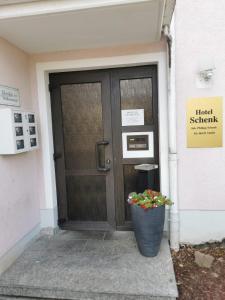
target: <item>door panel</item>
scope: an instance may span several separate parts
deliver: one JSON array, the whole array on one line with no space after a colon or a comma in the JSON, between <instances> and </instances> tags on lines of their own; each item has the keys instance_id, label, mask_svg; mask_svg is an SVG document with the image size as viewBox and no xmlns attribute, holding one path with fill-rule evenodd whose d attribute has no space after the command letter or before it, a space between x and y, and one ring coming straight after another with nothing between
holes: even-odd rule
<instances>
[{"instance_id":1,"label":"door panel","mask_svg":"<svg viewBox=\"0 0 225 300\"><path fill-rule=\"evenodd\" d=\"M131 220L131 214L129 204L127 203L128 195L133 191L139 192L138 191L138 183L139 175L135 169L133 164L125 164L127 165L123 165L123 169L124 185L124 206L125 212L124 221L128 221ZM147 176L144 172L144 178L141 179L144 180L143 184L146 184L146 178Z\"/></svg>"},{"instance_id":2,"label":"door panel","mask_svg":"<svg viewBox=\"0 0 225 300\"><path fill-rule=\"evenodd\" d=\"M107 221L106 193L106 183L105 176L89 175L83 176L68 176L66 181L67 183L67 190L68 212L68 216L69 220L73 221Z\"/></svg>"},{"instance_id":3,"label":"door panel","mask_svg":"<svg viewBox=\"0 0 225 300\"><path fill-rule=\"evenodd\" d=\"M59 189L58 194L58 201L64 205L64 211L67 211L65 222L73 222L73 226L84 227L84 229L94 229L96 225L99 229L99 222L109 228L115 227L115 210L113 201L114 197L114 186L113 169L111 120L109 91L110 83L108 74L104 72L71 72L73 73L50 74L50 81L55 90L60 90L58 98L52 97L52 110L54 115L56 102L60 103L60 112L61 124L61 136L54 135L54 140L55 148L60 145L58 151L63 153L64 163L64 167L57 168L60 163L60 159L56 161L56 176L60 180L61 174L65 175L65 185L66 195L62 198ZM107 167L107 171L99 171L98 167L99 165L103 167ZM104 145L97 146L97 143L104 141ZM53 123L53 129L57 125ZM59 143L62 138L63 142Z\"/></svg>"},{"instance_id":4,"label":"door panel","mask_svg":"<svg viewBox=\"0 0 225 300\"><path fill-rule=\"evenodd\" d=\"M66 179L67 194L68 216L69 220L74 221L107 221L106 198L106 183L104 175L99 175L98 172L89 172L92 170L96 171L96 156L95 149L97 141L104 140L101 93L101 82L95 83L88 83L64 85L61 86L62 115L63 119L63 129L65 157ZM88 175L85 175L79 172L85 169ZM104 148L100 159L104 154Z\"/></svg>"},{"instance_id":5,"label":"door panel","mask_svg":"<svg viewBox=\"0 0 225 300\"><path fill-rule=\"evenodd\" d=\"M117 225L117 229L127 229L131 228L130 219L130 208L127 202L127 197L130 192L142 192L145 188L149 187L147 172L139 172L133 168L136 164L149 163L159 164L158 145L158 112L157 89L157 66L143 66L145 67L125 68L116 70L112 73L111 82L112 94L113 116L114 154L117 158L114 165L116 192L116 205L117 209L116 213ZM123 158L122 143L122 134L127 132L153 132L154 138L154 158ZM144 109L144 125L122 126L121 112L128 109L131 110L140 109ZM157 177L154 183L154 188L159 190L159 176L158 171L154 172L154 177Z\"/></svg>"},{"instance_id":6,"label":"door panel","mask_svg":"<svg viewBox=\"0 0 225 300\"><path fill-rule=\"evenodd\" d=\"M66 85L61 86L62 111L63 119L63 128L65 151L65 159L66 169L96 169L96 160L95 149L96 141L104 140L103 132L101 92L101 82L89 83Z\"/></svg>"}]
</instances>

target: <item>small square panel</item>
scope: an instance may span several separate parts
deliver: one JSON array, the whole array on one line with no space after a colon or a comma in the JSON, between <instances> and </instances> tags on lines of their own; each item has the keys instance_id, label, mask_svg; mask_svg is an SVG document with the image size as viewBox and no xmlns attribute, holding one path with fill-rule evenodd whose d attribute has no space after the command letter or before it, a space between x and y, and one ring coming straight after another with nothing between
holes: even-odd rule
<instances>
[{"instance_id":1,"label":"small square panel","mask_svg":"<svg viewBox=\"0 0 225 300\"><path fill-rule=\"evenodd\" d=\"M28 122L31 123L35 123L35 118L34 114L28 114Z\"/></svg>"},{"instance_id":2,"label":"small square panel","mask_svg":"<svg viewBox=\"0 0 225 300\"><path fill-rule=\"evenodd\" d=\"M154 136L153 132L124 132L122 134L123 154L123 158L154 158Z\"/></svg>"},{"instance_id":3,"label":"small square panel","mask_svg":"<svg viewBox=\"0 0 225 300\"><path fill-rule=\"evenodd\" d=\"M31 137L30 142L31 147L33 147L37 146L37 142L36 138L32 138Z\"/></svg>"},{"instance_id":4,"label":"small square panel","mask_svg":"<svg viewBox=\"0 0 225 300\"><path fill-rule=\"evenodd\" d=\"M15 130L16 136L23 136L23 127L22 126L18 126L14 128L16 129Z\"/></svg>"},{"instance_id":5,"label":"small square panel","mask_svg":"<svg viewBox=\"0 0 225 300\"><path fill-rule=\"evenodd\" d=\"M22 121L22 114L20 113L14 113L14 122L17 123L21 123Z\"/></svg>"},{"instance_id":6,"label":"small square panel","mask_svg":"<svg viewBox=\"0 0 225 300\"><path fill-rule=\"evenodd\" d=\"M128 135L127 138L127 151L137 151L148 150L149 148L149 139L148 135L138 135L134 136L132 135Z\"/></svg>"},{"instance_id":7,"label":"small square panel","mask_svg":"<svg viewBox=\"0 0 225 300\"><path fill-rule=\"evenodd\" d=\"M35 135L36 134L36 130L35 126L29 126L29 134L31 135Z\"/></svg>"},{"instance_id":8,"label":"small square panel","mask_svg":"<svg viewBox=\"0 0 225 300\"><path fill-rule=\"evenodd\" d=\"M24 140L17 140L16 143L17 150L25 149L24 148Z\"/></svg>"}]
</instances>

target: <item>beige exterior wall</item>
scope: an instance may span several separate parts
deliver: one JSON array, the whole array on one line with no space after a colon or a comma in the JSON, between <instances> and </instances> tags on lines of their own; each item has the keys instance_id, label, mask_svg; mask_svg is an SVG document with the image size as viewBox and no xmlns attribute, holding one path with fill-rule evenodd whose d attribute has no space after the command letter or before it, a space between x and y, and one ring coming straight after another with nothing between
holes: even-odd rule
<instances>
[{"instance_id":1,"label":"beige exterior wall","mask_svg":"<svg viewBox=\"0 0 225 300\"><path fill-rule=\"evenodd\" d=\"M0 226L1 230L0 239L0 257L8 251L18 241L31 231L39 222L39 192L37 188L39 180L37 167L38 163L38 151L8 156L0 156ZM21 101L21 110L35 111L35 106L31 96L30 87L30 69L29 56L3 39L0 39L0 84L9 86L19 88Z\"/></svg>"},{"instance_id":2,"label":"beige exterior wall","mask_svg":"<svg viewBox=\"0 0 225 300\"><path fill-rule=\"evenodd\" d=\"M115 47L100 48L92 49L85 49L69 51L54 52L50 53L45 53L31 55L34 62L46 62L55 61L74 60L92 58L103 58L116 56L131 55L143 53L161 52L166 50L166 45L164 40L160 41L160 42L152 44L141 44L137 45L137 44L127 46Z\"/></svg>"},{"instance_id":3,"label":"beige exterior wall","mask_svg":"<svg viewBox=\"0 0 225 300\"><path fill-rule=\"evenodd\" d=\"M225 186L224 182L225 174L225 146L218 148L187 148L186 139L186 104L188 99L201 97L222 96L225 100L225 90L224 86L225 74L225 30L225 20L224 16L225 6L225 1L221 0L213 1L209 0L205 1L201 0L196 1L192 1L191 6L189 0L177 1L176 12L176 82L177 116L178 147L179 161L179 196L181 209L218 210L225 210ZM203 67L215 67L215 75L213 79L212 86L207 88L198 88L196 81L198 77L198 73ZM225 142L225 130L223 133L223 145Z\"/></svg>"},{"instance_id":4,"label":"beige exterior wall","mask_svg":"<svg viewBox=\"0 0 225 300\"><path fill-rule=\"evenodd\" d=\"M186 0L179 0L176 5L175 22L176 34L176 91L177 113L177 134L178 156L178 187L180 210L180 242L199 243L210 241L225 239L225 186L224 182L225 174L225 132L223 129L223 147L217 148L187 148L186 139L186 104L188 99L202 97L223 96L223 106L225 102L225 22L224 14L225 8L225 0L219 0L215 1L207 0L198 0L194 1ZM196 82L200 70L209 68L215 67L214 74L211 87L205 88L199 88Z\"/></svg>"}]
</instances>

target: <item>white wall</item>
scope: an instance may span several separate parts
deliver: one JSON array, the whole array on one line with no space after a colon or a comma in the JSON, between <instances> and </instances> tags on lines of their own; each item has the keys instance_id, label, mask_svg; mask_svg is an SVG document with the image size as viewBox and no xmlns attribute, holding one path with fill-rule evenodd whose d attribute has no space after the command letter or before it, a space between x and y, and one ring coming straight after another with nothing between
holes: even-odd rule
<instances>
[{"instance_id":1,"label":"white wall","mask_svg":"<svg viewBox=\"0 0 225 300\"><path fill-rule=\"evenodd\" d=\"M225 96L225 20L224 16L225 8L225 0L197 0L193 1L187 0L178 0L176 7L176 84L177 118L178 160L179 158L178 178L180 209L180 224L181 242L189 242L198 243L210 240L219 240L225 237L225 147L220 148L196 149L187 148L186 143L186 112L185 108L188 98L196 97ZM211 88L203 89L199 89L196 85L197 72L200 70L201 66L216 66L215 75L213 84Z\"/></svg>"}]
</instances>

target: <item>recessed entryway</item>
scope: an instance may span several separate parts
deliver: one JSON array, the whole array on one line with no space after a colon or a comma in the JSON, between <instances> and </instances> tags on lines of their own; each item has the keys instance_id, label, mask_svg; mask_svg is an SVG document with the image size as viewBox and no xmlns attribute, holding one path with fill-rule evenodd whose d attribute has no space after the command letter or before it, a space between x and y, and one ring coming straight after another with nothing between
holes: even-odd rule
<instances>
[{"instance_id":1,"label":"recessed entryway","mask_svg":"<svg viewBox=\"0 0 225 300\"><path fill-rule=\"evenodd\" d=\"M102 229L106 230L119 229L131 229L130 212L126 200L129 193L133 191L140 191L147 187L148 174L134 169L135 165L145 163L159 164L158 135L158 117L157 66L142 66L137 67L79 72L71 72L50 74L50 82L54 143L54 152L57 188L59 219L59 225L64 228L85 229ZM152 188L159 189L159 173L157 168L153 175ZM124 152L124 143L126 143L128 157ZM133 112L138 114L135 116L129 116ZM129 114L124 117L123 113ZM126 136L125 141L122 135ZM152 135L152 139L147 138Z\"/></svg>"}]
</instances>

